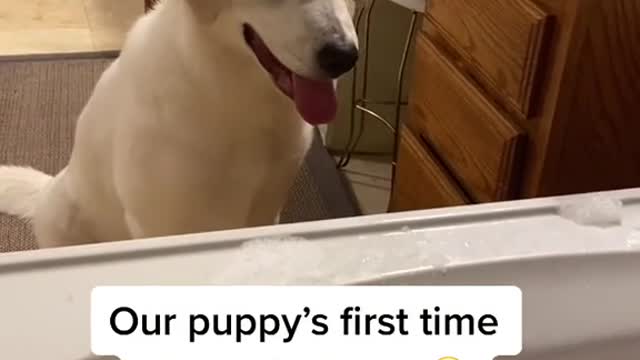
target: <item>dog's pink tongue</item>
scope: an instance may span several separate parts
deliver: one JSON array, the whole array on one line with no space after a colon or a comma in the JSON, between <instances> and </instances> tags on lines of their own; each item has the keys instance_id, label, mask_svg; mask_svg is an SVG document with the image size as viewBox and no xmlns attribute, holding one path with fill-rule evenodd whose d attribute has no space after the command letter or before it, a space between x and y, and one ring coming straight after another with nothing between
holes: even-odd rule
<instances>
[{"instance_id":1,"label":"dog's pink tongue","mask_svg":"<svg viewBox=\"0 0 640 360\"><path fill-rule=\"evenodd\" d=\"M299 112L304 119L310 124L315 125L327 123L335 119L337 111L337 99L336 90L332 81L322 81L306 79L294 74L293 77L293 97Z\"/></svg>"}]
</instances>

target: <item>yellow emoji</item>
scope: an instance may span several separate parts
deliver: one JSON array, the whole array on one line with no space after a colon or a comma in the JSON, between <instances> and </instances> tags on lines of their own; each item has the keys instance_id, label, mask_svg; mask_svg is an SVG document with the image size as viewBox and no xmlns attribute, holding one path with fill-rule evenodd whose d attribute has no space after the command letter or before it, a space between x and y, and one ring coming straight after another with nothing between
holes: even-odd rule
<instances>
[{"instance_id":1,"label":"yellow emoji","mask_svg":"<svg viewBox=\"0 0 640 360\"><path fill-rule=\"evenodd\" d=\"M443 357L438 360L458 360L457 358L449 356L445 356L447 357Z\"/></svg>"}]
</instances>

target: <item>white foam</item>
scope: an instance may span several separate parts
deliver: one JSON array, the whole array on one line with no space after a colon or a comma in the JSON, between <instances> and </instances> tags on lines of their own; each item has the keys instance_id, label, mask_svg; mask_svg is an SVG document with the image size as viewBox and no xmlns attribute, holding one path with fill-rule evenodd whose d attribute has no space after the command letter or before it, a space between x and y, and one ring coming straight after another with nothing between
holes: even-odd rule
<instances>
[{"instance_id":1,"label":"white foam","mask_svg":"<svg viewBox=\"0 0 640 360\"><path fill-rule=\"evenodd\" d=\"M323 285L338 284L396 271L429 266L444 273L450 260L437 246L425 240L424 235L399 233L395 235L362 237L332 242L315 241L298 238L263 239L248 242L232 255L231 264L224 272L215 274L212 279L213 284L250 285Z\"/></svg>"},{"instance_id":2,"label":"white foam","mask_svg":"<svg viewBox=\"0 0 640 360\"><path fill-rule=\"evenodd\" d=\"M631 249L640 249L640 231L639 229L635 229L631 232L630 232L626 240L627 244L627 246Z\"/></svg>"},{"instance_id":3,"label":"white foam","mask_svg":"<svg viewBox=\"0 0 640 360\"><path fill-rule=\"evenodd\" d=\"M592 195L588 196L584 196L566 203L562 203L559 209L559 215L580 225L603 227L616 226L622 224L622 209L623 205L621 201L617 199L601 195Z\"/></svg>"},{"instance_id":4,"label":"white foam","mask_svg":"<svg viewBox=\"0 0 640 360\"><path fill-rule=\"evenodd\" d=\"M561 205L561 213L565 218L550 214L522 218L490 221L439 227L422 227L416 224L412 228L399 226L390 232L369 232L312 240L291 237L262 239L248 242L238 249L229 252L230 259L222 272L213 274L212 282L218 284L243 285L325 285L346 283L400 271L428 268L445 273L451 266L471 262L520 257L585 253L616 250L630 250L640 248L640 224L631 221L627 213L622 220L622 202L602 196L590 196Z\"/></svg>"}]
</instances>

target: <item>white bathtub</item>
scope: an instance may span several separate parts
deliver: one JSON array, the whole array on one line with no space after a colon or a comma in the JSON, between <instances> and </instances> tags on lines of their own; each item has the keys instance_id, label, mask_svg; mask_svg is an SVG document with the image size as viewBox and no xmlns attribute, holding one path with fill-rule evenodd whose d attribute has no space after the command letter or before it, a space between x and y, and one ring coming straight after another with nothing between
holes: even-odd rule
<instances>
[{"instance_id":1,"label":"white bathtub","mask_svg":"<svg viewBox=\"0 0 640 360\"><path fill-rule=\"evenodd\" d=\"M386 215L169 238L41 251L30 253L0 255L0 359L66 360L77 359L89 354L89 293L95 285L199 285L220 282L222 272L232 269L234 282L252 283L256 268L237 266L242 244L253 239L294 235L313 240L316 249L329 248L337 265L341 256L354 256L356 249L369 250L373 241L398 241L404 238L419 237L430 239L436 261L426 257L421 265L391 258L380 272L354 273L348 283L361 284L513 284L522 288L524 299L524 351L517 359L546 359L581 360L616 358L635 359L640 355L640 245L631 238L640 228L640 189L606 193L624 202L622 225L609 228L585 227L556 215L559 201L572 201L573 197L543 199ZM283 279L269 278L269 271L262 273L261 283L279 282Z\"/></svg>"}]
</instances>

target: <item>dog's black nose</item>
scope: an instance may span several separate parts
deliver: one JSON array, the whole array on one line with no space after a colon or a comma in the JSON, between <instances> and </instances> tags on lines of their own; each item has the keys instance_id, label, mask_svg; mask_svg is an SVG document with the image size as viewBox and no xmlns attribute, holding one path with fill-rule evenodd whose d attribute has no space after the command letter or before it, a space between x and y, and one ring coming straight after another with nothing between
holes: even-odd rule
<instances>
[{"instance_id":1,"label":"dog's black nose","mask_svg":"<svg viewBox=\"0 0 640 360\"><path fill-rule=\"evenodd\" d=\"M358 60L359 54L358 48L352 44L340 44L330 43L321 48L317 55L317 60L320 67L328 75L333 78L336 78L352 69Z\"/></svg>"}]
</instances>

